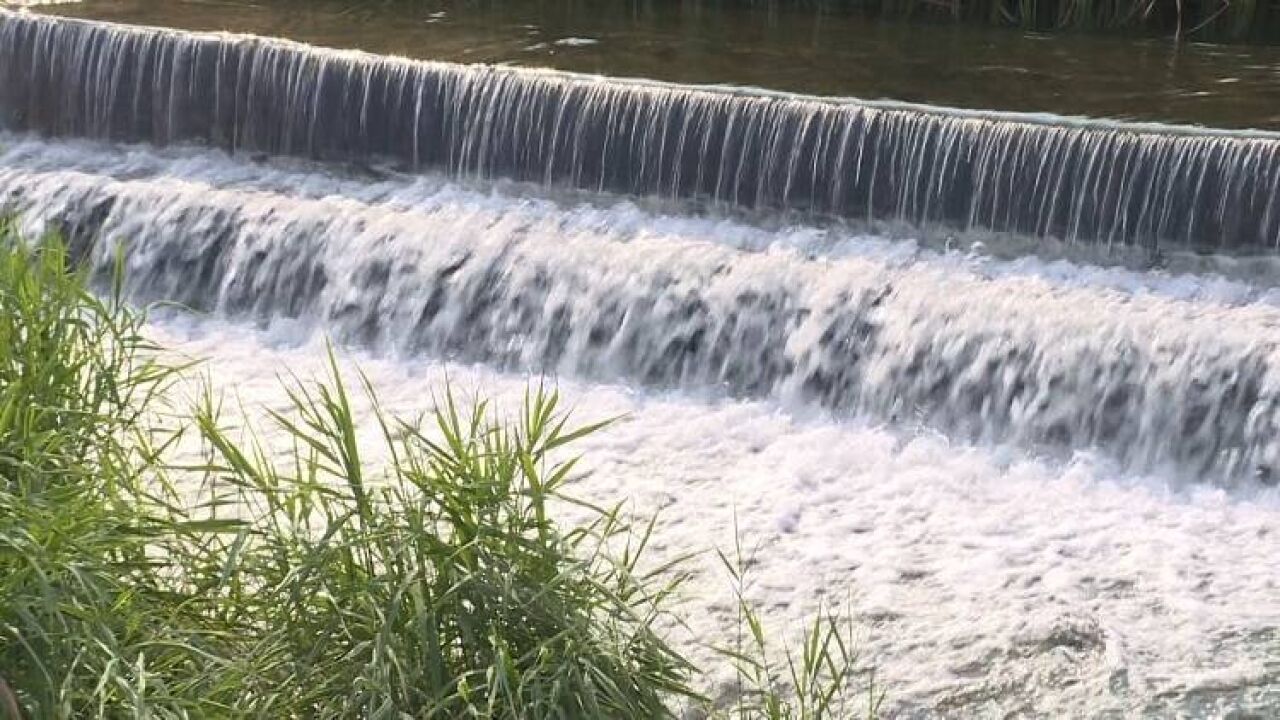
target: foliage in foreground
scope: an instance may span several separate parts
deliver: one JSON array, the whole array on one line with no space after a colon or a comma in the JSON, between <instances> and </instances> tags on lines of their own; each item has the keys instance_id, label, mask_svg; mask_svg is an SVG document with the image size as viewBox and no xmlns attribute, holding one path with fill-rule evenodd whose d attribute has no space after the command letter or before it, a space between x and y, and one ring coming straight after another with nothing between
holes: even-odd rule
<instances>
[{"instance_id":1,"label":"foliage in foreground","mask_svg":"<svg viewBox=\"0 0 1280 720\"><path fill-rule=\"evenodd\" d=\"M163 565L152 556L151 547L163 545L177 529L172 518L157 517L138 489L155 457L139 415L164 383L166 374L138 357L146 347L139 334L140 320L123 309L118 294L103 302L85 292L82 276L68 272L65 252L55 243L37 251L9 242L0 253L0 672L7 684L0 686L0 711L21 703L32 718L117 714L126 705L141 710L156 702L180 710L191 689L183 687L205 667L186 635L192 626L185 607L169 594Z\"/></svg>"},{"instance_id":2,"label":"foliage in foreground","mask_svg":"<svg viewBox=\"0 0 1280 720\"><path fill-rule=\"evenodd\" d=\"M153 427L162 416L153 405L174 375L146 359L153 354L140 333L143 321L112 293L106 301L91 295L56 241L29 249L0 229L0 336L0 717L478 717L664 717L692 707L708 715L741 718L844 718L877 702L859 683L846 623L825 615L806 634L800 654L770 658L760 620L739 593L746 642L724 651L738 678L738 692L716 708L695 692L699 673L655 631L682 576L677 568L638 569L652 525L634 532L615 510L592 509L589 523L565 530L549 516L574 463L556 460L565 445L596 427L570 428L551 393L531 392L516 420L505 423L482 402L466 413L448 394L422 422L404 423L379 412L381 465L365 457L347 389L336 369L326 382L291 387L292 408L272 418L291 451L282 455L220 423L216 399L209 397L176 428ZM206 449L202 462L171 466L184 431Z\"/></svg>"}]
</instances>

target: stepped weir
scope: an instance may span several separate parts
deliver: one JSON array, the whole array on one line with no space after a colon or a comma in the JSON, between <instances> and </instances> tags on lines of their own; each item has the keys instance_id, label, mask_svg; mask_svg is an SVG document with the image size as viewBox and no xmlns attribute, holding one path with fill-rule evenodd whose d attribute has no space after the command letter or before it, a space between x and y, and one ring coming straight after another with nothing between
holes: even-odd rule
<instances>
[{"instance_id":1,"label":"stepped weir","mask_svg":"<svg viewBox=\"0 0 1280 720\"><path fill-rule=\"evenodd\" d=\"M747 207L982 228L1092 243L1199 250L1274 251L1279 224L1280 140L1270 135L960 111L591 77L547 71L423 62L312 48L281 40L136 28L0 11L0 111L7 138L0 148L0 208L32 228L57 228L104 270L124 242L132 291L139 301L173 301L231 318L301 322L362 345L414 354L739 397L772 397L879 420L933 427L965 441L1013 444L1061 455L1098 449L1131 471L1164 470L1199 479L1271 478L1280 455L1280 309L1004 276L986 277L950 265L745 250L734 238L760 231L744 219L652 215L618 194L687 198ZM373 179L315 172L315 161L357 162L383 168ZM516 196L458 178L529 180ZM586 203L564 187L615 193ZM257 162L262 154L305 158L302 163Z\"/></svg>"}]
</instances>

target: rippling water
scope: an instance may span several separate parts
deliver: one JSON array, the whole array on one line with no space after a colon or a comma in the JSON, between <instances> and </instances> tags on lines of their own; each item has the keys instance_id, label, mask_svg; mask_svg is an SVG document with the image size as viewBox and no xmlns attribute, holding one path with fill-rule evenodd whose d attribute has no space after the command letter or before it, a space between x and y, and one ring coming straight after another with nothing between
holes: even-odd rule
<instances>
[{"instance_id":1,"label":"rippling water","mask_svg":"<svg viewBox=\"0 0 1280 720\"><path fill-rule=\"evenodd\" d=\"M1280 48L1070 34L1042 35L967 26L877 23L850 16L816 15L807 9L746 9L733 4L602 0L590 2L347 2L343 0L88 0L49 8L54 13L199 30L223 30L285 36L311 43L428 59L525 65L690 83L726 83L826 95L892 99L978 109L998 109L1235 127L1280 129Z\"/></svg>"}]
</instances>

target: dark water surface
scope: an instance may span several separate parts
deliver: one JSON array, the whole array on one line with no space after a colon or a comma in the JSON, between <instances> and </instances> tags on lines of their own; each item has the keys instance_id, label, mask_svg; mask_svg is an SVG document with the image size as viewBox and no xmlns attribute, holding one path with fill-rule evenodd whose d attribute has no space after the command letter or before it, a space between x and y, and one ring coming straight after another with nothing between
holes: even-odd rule
<instances>
[{"instance_id":1,"label":"dark water surface","mask_svg":"<svg viewBox=\"0 0 1280 720\"><path fill-rule=\"evenodd\" d=\"M45 5L41 11L88 18L198 30L220 30L282 36L314 44L460 62L505 63L681 82L745 85L815 94L893 99L967 108L1026 111L1242 128L1280 129L1280 47L1175 43L1170 40L1069 35L1045 36L998 29L940 25L874 23L861 18L796 11L699 7L691 3L642 3L625 0L490 3L376 2L349 0L89 0L79 3Z\"/></svg>"}]
</instances>

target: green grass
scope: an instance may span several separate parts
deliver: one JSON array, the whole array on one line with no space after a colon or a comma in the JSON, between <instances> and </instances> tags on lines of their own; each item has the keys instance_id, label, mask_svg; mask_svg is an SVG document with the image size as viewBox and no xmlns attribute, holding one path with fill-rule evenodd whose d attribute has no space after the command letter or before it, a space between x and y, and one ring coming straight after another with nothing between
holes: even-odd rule
<instances>
[{"instance_id":1,"label":"green grass","mask_svg":"<svg viewBox=\"0 0 1280 720\"><path fill-rule=\"evenodd\" d=\"M550 462L547 454L592 428L569 429L558 414L556 394L531 393L516 424L499 424L483 403L464 415L452 397L445 397L427 429L383 419L384 442L393 459L379 473L367 475L346 389L336 370L325 384L295 387L293 412L275 417L299 450L282 463L270 461L264 449L243 453L208 406L198 413L198 424L212 448L208 496L238 511L233 532L218 535L200 572L202 596L226 623L253 637L237 684L244 694L235 710L256 716L391 717L401 713L453 717L661 717L671 698L693 695L687 684L689 665L649 627L671 585L652 581L635 570L638 547L615 557L602 551L628 529L614 512L601 511L592 523L563 533L548 517L547 507L573 467Z\"/></svg>"},{"instance_id":2,"label":"green grass","mask_svg":"<svg viewBox=\"0 0 1280 720\"><path fill-rule=\"evenodd\" d=\"M251 429L226 427L211 392L194 408L171 407L169 388L182 369L164 367L142 333L146 319L120 300L119 284L94 295L56 239L28 245L0 225L0 718L143 718L670 717L688 711L715 718L820 718L874 716L880 696L858 667L848 620L821 613L793 651L769 639L757 611L742 595L744 564L724 558L739 596L741 631L720 650L737 679L737 691L716 705L701 695L703 677L656 629L679 623L675 601L686 572L683 559L655 567L642 559L654 524L631 525L617 508L587 508L587 522L565 527L553 517L575 468L567 446L600 425L572 426L553 391L531 390L513 419L481 402L466 408L447 392L423 418L407 422L378 411L377 437L363 437L352 415L352 388L336 370L319 381L290 383L292 407L269 418L286 442L267 447ZM175 467L180 442L205 448L201 461ZM372 388L362 378L355 390L378 407ZM363 455L367 447L378 447L381 463Z\"/></svg>"}]
</instances>

